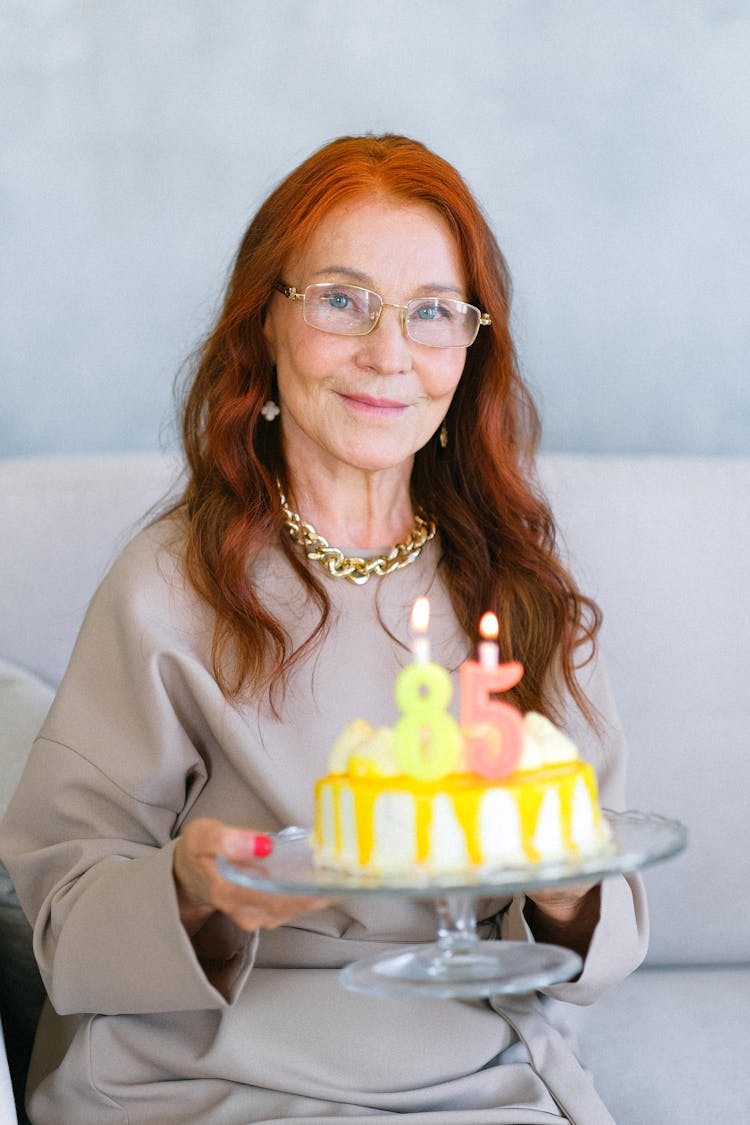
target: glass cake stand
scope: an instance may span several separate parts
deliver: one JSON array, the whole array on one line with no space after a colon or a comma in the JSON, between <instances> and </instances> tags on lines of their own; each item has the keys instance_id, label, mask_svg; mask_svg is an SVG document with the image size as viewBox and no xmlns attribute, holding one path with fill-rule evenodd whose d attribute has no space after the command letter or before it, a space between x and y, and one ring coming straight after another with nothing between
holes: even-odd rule
<instances>
[{"instance_id":1,"label":"glass cake stand","mask_svg":"<svg viewBox=\"0 0 750 1125\"><path fill-rule=\"evenodd\" d=\"M274 850L269 857L238 864L219 858L217 867L225 879L257 891L344 899L359 896L388 896L434 900L437 917L437 941L401 947L394 951L353 962L340 971L343 985L353 991L400 998L471 998L531 991L572 978L581 969L581 960L574 952L550 944L481 940L477 931L476 904L478 897L506 897L525 891L599 880L612 875L632 872L679 853L688 841L684 824L653 813L603 811L611 833L611 843L599 854L537 864L533 869L512 866L480 868L468 875L429 876L417 874L395 877L352 874L314 865L308 829L289 826L274 837Z\"/></svg>"}]
</instances>

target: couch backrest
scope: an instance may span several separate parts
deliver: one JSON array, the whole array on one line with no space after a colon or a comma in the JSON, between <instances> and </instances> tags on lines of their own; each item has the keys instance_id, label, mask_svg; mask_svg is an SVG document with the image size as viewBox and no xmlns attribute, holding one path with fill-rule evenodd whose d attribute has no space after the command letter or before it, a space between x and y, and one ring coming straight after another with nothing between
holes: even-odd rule
<instances>
[{"instance_id":1,"label":"couch backrest","mask_svg":"<svg viewBox=\"0 0 750 1125\"><path fill-rule=\"evenodd\" d=\"M745 810L750 764L745 746L750 725L750 599L746 590L750 556L750 459L632 458L588 456L548 456L542 459L542 474L583 588L597 598L605 611L603 646L631 749L629 800L631 807L678 817L687 823L691 841L685 854L646 872L652 915L652 963L750 960L750 897L747 893L750 822ZM0 460L0 656L21 664L53 683L60 679L91 592L147 508L164 495L179 474L174 462L158 455Z\"/></svg>"},{"instance_id":2,"label":"couch backrest","mask_svg":"<svg viewBox=\"0 0 750 1125\"><path fill-rule=\"evenodd\" d=\"M56 686L62 676L90 598L114 558L141 523L146 512L171 490L179 475L179 466L170 457L148 454L48 457L0 460L0 656L12 659Z\"/></svg>"},{"instance_id":3,"label":"couch backrest","mask_svg":"<svg viewBox=\"0 0 750 1125\"><path fill-rule=\"evenodd\" d=\"M630 748L629 801L631 807L678 817L689 826L689 846L683 855L646 872L652 918L651 963L750 961L750 824L745 793L750 785L750 758L747 747L750 724L750 596L750 459L627 457L551 457L544 465L544 477L584 587L604 609L603 647Z\"/></svg>"}]
</instances>

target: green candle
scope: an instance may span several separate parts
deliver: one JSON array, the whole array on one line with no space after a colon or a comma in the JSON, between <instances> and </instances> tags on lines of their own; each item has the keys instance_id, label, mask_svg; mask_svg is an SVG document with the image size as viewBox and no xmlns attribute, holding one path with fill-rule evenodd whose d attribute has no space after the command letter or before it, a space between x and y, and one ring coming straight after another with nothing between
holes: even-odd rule
<instances>
[{"instance_id":1,"label":"green candle","mask_svg":"<svg viewBox=\"0 0 750 1125\"><path fill-rule=\"evenodd\" d=\"M449 674L443 667L431 662L409 664L397 677L395 688L396 701L403 714L396 724L394 731L394 752L398 766L406 774L423 781L436 780L455 770L459 760L461 749L461 734L458 722L445 710L453 692Z\"/></svg>"}]
</instances>

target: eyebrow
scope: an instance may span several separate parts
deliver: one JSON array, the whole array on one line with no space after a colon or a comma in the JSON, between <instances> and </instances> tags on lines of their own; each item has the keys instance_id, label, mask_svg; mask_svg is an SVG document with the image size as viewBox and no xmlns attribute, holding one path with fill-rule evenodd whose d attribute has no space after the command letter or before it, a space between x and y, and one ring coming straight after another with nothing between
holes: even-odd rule
<instances>
[{"instance_id":1,"label":"eyebrow","mask_svg":"<svg viewBox=\"0 0 750 1125\"><path fill-rule=\"evenodd\" d=\"M375 283L369 275L350 267L338 265L332 265L316 272L312 276L316 278L322 278L327 275L333 274L345 277L354 283L371 290ZM415 294L425 296L437 293L448 292L453 293L462 300L466 300L464 288L455 285L442 282L431 282L417 288Z\"/></svg>"}]
</instances>

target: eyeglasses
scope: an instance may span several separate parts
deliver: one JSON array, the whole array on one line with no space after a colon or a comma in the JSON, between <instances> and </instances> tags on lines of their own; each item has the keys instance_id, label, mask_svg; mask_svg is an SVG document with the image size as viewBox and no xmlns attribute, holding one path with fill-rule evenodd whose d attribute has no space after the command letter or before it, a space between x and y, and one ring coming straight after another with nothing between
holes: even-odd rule
<instances>
[{"instance_id":1,"label":"eyeglasses","mask_svg":"<svg viewBox=\"0 0 750 1125\"><path fill-rule=\"evenodd\" d=\"M331 334L354 336L367 335L377 327L384 307L400 310L402 329L410 339L418 343L437 348L461 348L470 346L475 340L480 327L491 324L490 316L471 304L458 300L434 296L426 296L413 299L404 305L385 302L379 294L358 286L325 282L309 285L302 292L279 281L273 287L290 300L302 302L303 320L311 327Z\"/></svg>"}]
</instances>

